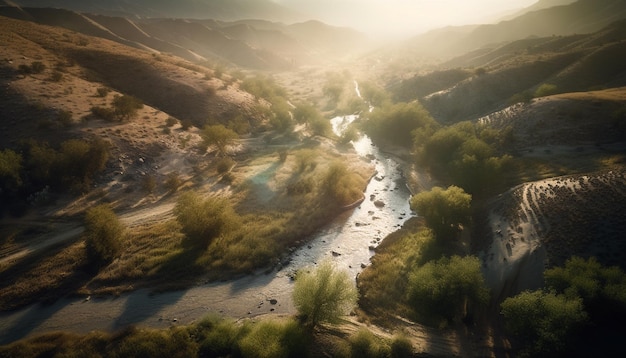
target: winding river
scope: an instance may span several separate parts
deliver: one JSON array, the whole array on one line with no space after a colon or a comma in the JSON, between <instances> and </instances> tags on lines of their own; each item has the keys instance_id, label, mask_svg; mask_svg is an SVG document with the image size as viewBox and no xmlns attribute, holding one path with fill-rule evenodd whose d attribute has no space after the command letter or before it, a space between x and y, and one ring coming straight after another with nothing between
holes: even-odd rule
<instances>
[{"instance_id":1,"label":"winding river","mask_svg":"<svg viewBox=\"0 0 626 358\"><path fill-rule=\"evenodd\" d=\"M291 297L293 283L291 277L293 272L326 259L332 260L338 269L348 270L354 278L368 264L374 248L386 236L397 229L413 215L409 207L409 193L397 162L374 146L368 137L364 136L353 144L359 155L370 159L375 163L377 174L369 183L365 193L365 199L360 206L341 215L317 233L307 244L291 253L289 264L280 270L252 275L232 281L202 284L187 290L154 294L147 290L140 290L113 298L98 298L88 299L66 298L47 305L37 304L15 312L0 315L0 345L35 334L59 330L80 333L85 333L95 330L113 331L131 324L159 328L163 328L178 324L188 324L210 313L215 313L237 319L268 314L292 314L296 312ZM332 118L333 129L340 134L357 117L357 115Z\"/></svg>"}]
</instances>

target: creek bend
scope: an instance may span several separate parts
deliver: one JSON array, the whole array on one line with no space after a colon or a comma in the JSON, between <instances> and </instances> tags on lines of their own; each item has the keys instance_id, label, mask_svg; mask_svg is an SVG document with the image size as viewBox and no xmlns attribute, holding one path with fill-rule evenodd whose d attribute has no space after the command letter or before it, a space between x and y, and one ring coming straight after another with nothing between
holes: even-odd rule
<instances>
[{"instance_id":1,"label":"creek bend","mask_svg":"<svg viewBox=\"0 0 626 358\"><path fill-rule=\"evenodd\" d=\"M410 193L403 178L399 163L379 150L368 137L364 136L352 144L359 155L370 160L375 164L376 176L369 182L365 192L365 200L357 207L343 213L315 234L301 247L291 252L289 264L279 270L251 275L231 281L204 284L185 290L155 294L143 289L112 298L95 298L91 299L63 298L51 304L36 304L14 312L0 314L0 344L4 344L39 333L58 331L85 333L95 330L113 331L131 325L164 328L177 324L188 324L212 313L237 319L267 314L292 314L297 313L291 298L293 283L291 276L296 270L310 266L327 259L331 260L339 270L347 270L354 279L374 254L373 249L386 236L397 229L413 215L409 206ZM352 115L333 118L331 122L336 133L340 133L359 116Z\"/></svg>"}]
</instances>

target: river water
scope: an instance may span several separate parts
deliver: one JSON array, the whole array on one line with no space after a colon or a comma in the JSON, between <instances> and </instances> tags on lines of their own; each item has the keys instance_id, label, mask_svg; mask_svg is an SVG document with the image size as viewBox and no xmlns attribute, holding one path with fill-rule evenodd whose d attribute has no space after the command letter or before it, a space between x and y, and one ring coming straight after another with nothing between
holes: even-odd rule
<instances>
[{"instance_id":1,"label":"river water","mask_svg":"<svg viewBox=\"0 0 626 358\"><path fill-rule=\"evenodd\" d=\"M368 137L364 136L353 144L357 154L374 162L377 174L369 183L365 192L365 199L360 206L344 213L318 232L302 247L291 253L289 264L280 270L260 273L231 281L200 285L187 290L154 294L147 290L139 290L114 298L73 299L65 298L48 305L37 304L15 312L0 315L0 344L5 344L34 334L59 330L80 333L85 333L95 330L114 331L129 325L135 325L162 328L180 324L188 324L212 313L237 319L269 314L292 314L296 313L291 297L293 283L291 276L296 270L312 266L324 260L332 260L338 269L347 270L354 278L369 262L374 249L384 237L396 230L413 215L408 204L410 195L397 162L374 146ZM340 134L357 117L357 115L332 118L333 129Z\"/></svg>"}]
</instances>

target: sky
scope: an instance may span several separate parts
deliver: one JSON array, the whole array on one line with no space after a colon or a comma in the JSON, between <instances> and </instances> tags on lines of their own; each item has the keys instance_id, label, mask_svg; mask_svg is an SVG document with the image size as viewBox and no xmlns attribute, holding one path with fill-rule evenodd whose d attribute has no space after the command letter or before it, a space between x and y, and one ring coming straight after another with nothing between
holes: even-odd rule
<instances>
[{"instance_id":1,"label":"sky","mask_svg":"<svg viewBox=\"0 0 626 358\"><path fill-rule=\"evenodd\" d=\"M348 26L370 34L394 35L404 33L416 33L423 32L429 29L451 25L457 25L481 23L492 21L511 12L534 4L539 0L273 0L276 2L291 8L314 15L320 20L333 25Z\"/></svg>"}]
</instances>

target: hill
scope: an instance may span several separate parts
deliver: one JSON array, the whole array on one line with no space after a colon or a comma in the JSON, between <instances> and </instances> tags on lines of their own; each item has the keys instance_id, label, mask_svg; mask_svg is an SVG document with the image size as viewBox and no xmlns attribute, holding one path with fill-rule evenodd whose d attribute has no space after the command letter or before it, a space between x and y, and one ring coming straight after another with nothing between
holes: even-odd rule
<instances>
[{"instance_id":1,"label":"hill","mask_svg":"<svg viewBox=\"0 0 626 358\"><path fill-rule=\"evenodd\" d=\"M287 8L268 0L180 0L175 2L160 0L112 0L104 2L95 0L76 1L70 0L10 0L1 3L15 4L25 7L62 8L77 11L113 16L135 16L157 18L193 18L197 19L208 18L230 21L253 18L285 22L289 23L306 20L305 15L297 13Z\"/></svg>"},{"instance_id":2,"label":"hill","mask_svg":"<svg viewBox=\"0 0 626 358\"><path fill-rule=\"evenodd\" d=\"M33 8L5 6L0 8L0 15L47 25L61 27L87 35L99 37L137 48L172 54L196 62L210 60L252 69L274 70L290 68L294 66L331 61L361 52L368 46L368 39L362 34L350 29L335 27L313 21L289 25L263 20L242 20L231 22L203 19L119 17L90 13L81 13L67 9L45 8Z\"/></svg>"},{"instance_id":3,"label":"hill","mask_svg":"<svg viewBox=\"0 0 626 358\"><path fill-rule=\"evenodd\" d=\"M441 70L436 70L404 80L393 86L392 91L397 99L404 100L420 99L435 117L441 122L454 122L476 118L506 107L512 103L526 101L536 95L543 95L539 88L550 89L550 93L562 93L623 86L626 84L626 46L623 41L626 37L626 21L618 21L594 33L585 35L555 36L514 41L501 46L487 47L450 60L440 65Z\"/></svg>"},{"instance_id":4,"label":"hill","mask_svg":"<svg viewBox=\"0 0 626 358\"><path fill-rule=\"evenodd\" d=\"M415 37L403 45L405 47L419 53L437 58L447 58L460 55L483 47L532 37L561 36L590 33L600 30L613 22L626 17L626 2L619 0L580 0L566 5L553 6L546 8L542 6L535 11L531 8L511 20L502 21L496 24L488 24L477 26L464 26L435 30ZM562 4L560 2L550 3L544 5Z\"/></svg>"}]
</instances>

